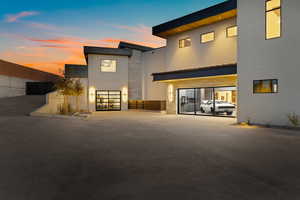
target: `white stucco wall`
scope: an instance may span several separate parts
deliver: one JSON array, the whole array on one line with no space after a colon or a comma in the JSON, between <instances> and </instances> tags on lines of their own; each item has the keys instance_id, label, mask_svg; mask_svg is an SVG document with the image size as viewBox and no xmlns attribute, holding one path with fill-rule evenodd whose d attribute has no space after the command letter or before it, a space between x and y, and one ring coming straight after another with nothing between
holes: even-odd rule
<instances>
[{"instance_id":1,"label":"white stucco wall","mask_svg":"<svg viewBox=\"0 0 300 200\"><path fill-rule=\"evenodd\" d=\"M93 87L97 90L117 90L121 91L124 87L128 88L128 72L129 58L126 56L118 56L100 55L96 55L90 54L88 57L88 66L89 88ZM104 59L108 59L117 60L117 72L101 72L100 69L101 60L103 60ZM95 110L95 102L90 102L89 105L89 110L92 112L96 111ZM128 108L128 103L123 101L122 102L122 110L127 110Z\"/></svg>"},{"instance_id":2,"label":"white stucco wall","mask_svg":"<svg viewBox=\"0 0 300 200\"><path fill-rule=\"evenodd\" d=\"M13 77L8 76L0 75L0 98L8 97L21 96L26 94L26 82L35 82L31 80L30 80Z\"/></svg>"},{"instance_id":3,"label":"white stucco wall","mask_svg":"<svg viewBox=\"0 0 300 200\"><path fill-rule=\"evenodd\" d=\"M300 0L294 0L282 1L282 37L277 39L265 40L265 1L259 0L238 0L238 6L239 14L238 21L240 34L239 39L238 64L239 106L238 121L245 121L249 119L252 123L280 125L288 125L287 114L293 112L300 115L300 108L299 104L300 100L300 81L299 77L300 71L300 63L299 59L300 45L299 34L300 36L299 19ZM279 94L253 94L253 80L260 80L263 79L279 79Z\"/></svg>"},{"instance_id":4,"label":"white stucco wall","mask_svg":"<svg viewBox=\"0 0 300 200\"><path fill-rule=\"evenodd\" d=\"M220 22L205 26L185 32L171 36L167 39L166 60L167 71L177 70L191 68L207 67L208 66L236 63L237 43L237 37L226 38L226 28L236 25L236 18L232 18ZM200 35L211 31L215 31L215 40L204 44L200 43ZM179 48L179 40L187 37L191 37L191 47Z\"/></svg>"},{"instance_id":5,"label":"white stucco wall","mask_svg":"<svg viewBox=\"0 0 300 200\"><path fill-rule=\"evenodd\" d=\"M129 59L128 72L128 88L129 86L128 95L130 100L141 100L143 91L142 90L142 72L143 74L142 65L142 58L143 54L141 51L133 50L132 51L132 55Z\"/></svg>"},{"instance_id":6,"label":"white stucco wall","mask_svg":"<svg viewBox=\"0 0 300 200\"><path fill-rule=\"evenodd\" d=\"M143 53L143 99L146 100L166 100L166 84L163 83L153 82L153 78L152 73L162 72L166 71L166 48L164 47L165 48L161 48L150 51Z\"/></svg>"}]
</instances>

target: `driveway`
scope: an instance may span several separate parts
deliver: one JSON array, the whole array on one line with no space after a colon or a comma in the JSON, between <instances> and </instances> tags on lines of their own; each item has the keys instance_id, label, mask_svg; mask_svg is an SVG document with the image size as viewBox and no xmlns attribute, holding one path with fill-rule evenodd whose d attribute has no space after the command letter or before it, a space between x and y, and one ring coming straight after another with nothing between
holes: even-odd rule
<instances>
[{"instance_id":1,"label":"driveway","mask_svg":"<svg viewBox=\"0 0 300 200\"><path fill-rule=\"evenodd\" d=\"M99 113L87 120L75 119L59 119L32 117L25 116L24 112L17 113L13 108L4 107L2 102L7 101L2 99L0 103L0 156L1 160L0 169L0 199L7 200L155 200L161 199L180 200L255 200L300 200L300 133L292 131L257 128L244 128L234 125L234 119L188 116L163 115L158 113L144 112L121 112ZM19 107L33 105L31 101L15 100ZM17 105L12 103L13 107Z\"/></svg>"}]
</instances>

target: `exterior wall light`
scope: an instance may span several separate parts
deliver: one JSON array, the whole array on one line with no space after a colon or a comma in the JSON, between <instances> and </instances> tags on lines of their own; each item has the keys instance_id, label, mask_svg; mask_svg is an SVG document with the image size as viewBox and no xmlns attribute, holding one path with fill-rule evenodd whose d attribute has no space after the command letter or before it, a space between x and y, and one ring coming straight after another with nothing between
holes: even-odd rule
<instances>
[{"instance_id":1,"label":"exterior wall light","mask_svg":"<svg viewBox=\"0 0 300 200\"><path fill-rule=\"evenodd\" d=\"M90 87L89 90L89 99L90 103L94 103L95 101L96 90L95 87Z\"/></svg>"},{"instance_id":2,"label":"exterior wall light","mask_svg":"<svg viewBox=\"0 0 300 200\"><path fill-rule=\"evenodd\" d=\"M174 100L174 88L173 84L170 84L168 87L168 99L169 103L172 103Z\"/></svg>"},{"instance_id":3,"label":"exterior wall light","mask_svg":"<svg viewBox=\"0 0 300 200\"><path fill-rule=\"evenodd\" d=\"M122 90L122 101L125 103L129 102L128 101L128 88L127 87L123 87Z\"/></svg>"}]
</instances>

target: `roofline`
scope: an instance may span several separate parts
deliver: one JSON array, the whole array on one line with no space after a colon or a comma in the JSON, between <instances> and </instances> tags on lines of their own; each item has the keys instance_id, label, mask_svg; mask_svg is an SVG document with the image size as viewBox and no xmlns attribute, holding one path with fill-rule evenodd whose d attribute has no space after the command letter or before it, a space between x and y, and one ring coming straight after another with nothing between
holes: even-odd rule
<instances>
[{"instance_id":1,"label":"roofline","mask_svg":"<svg viewBox=\"0 0 300 200\"><path fill-rule=\"evenodd\" d=\"M84 46L84 53L86 61L87 64L88 62L88 56L89 54L104 55L122 56L132 57L132 50L130 49L124 49L114 48L100 47L88 46Z\"/></svg>"},{"instance_id":2,"label":"roofline","mask_svg":"<svg viewBox=\"0 0 300 200\"><path fill-rule=\"evenodd\" d=\"M237 0L228 0L226 1L221 3L204 9L184 16L167 22L161 24L153 27L152 30L152 34L159 37L165 38L170 35L172 35L171 33L167 33L175 29L181 29L176 32L181 32L193 29L201 26L201 21L216 16L221 15L222 19L211 20L210 24L211 23L215 23L213 22L219 21L232 17L236 16L236 12L222 16L222 14L227 13L231 11L236 11L237 7ZM188 25L190 25L190 27L184 27Z\"/></svg>"},{"instance_id":3,"label":"roofline","mask_svg":"<svg viewBox=\"0 0 300 200\"><path fill-rule=\"evenodd\" d=\"M121 49L127 49L125 48L137 50L144 52L154 50L154 48L146 46L136 44L132 43L125 42L121 41L119 44L118 48Z\"/></svg>"},{"instance_id":4,"label":"roofline","mask_svg":"<svg viewBox=\"0 0 300 200\"><path fill-rule=\"evenodd\" d=\"M232 75L237 74L237 64L225 64L227 65L208 66L210 67L195 68L182 70L172 71L165 72L155 73L152 74L153 78L153 81L165 81L172 80L189 79L194 78L209 77L213 76Z\"/></svg>"}]
</instances>

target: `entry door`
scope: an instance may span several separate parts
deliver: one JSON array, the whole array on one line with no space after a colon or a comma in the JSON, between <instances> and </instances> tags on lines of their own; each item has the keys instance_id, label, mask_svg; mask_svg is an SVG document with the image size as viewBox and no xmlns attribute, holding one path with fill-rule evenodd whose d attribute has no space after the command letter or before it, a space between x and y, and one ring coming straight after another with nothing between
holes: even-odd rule
<instances>
[{"instance_id":1,"label":"entry door","mask_svg":"<svg viewBox=\"0 0 300 200\"><path fill-rule=\"evenodd\" d=\"M121 91L103 90L99 90L97 91L96 92L96 111L120 111L121 109Z\"/></svg>"}]
</instances>

